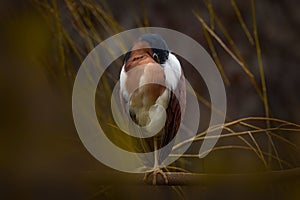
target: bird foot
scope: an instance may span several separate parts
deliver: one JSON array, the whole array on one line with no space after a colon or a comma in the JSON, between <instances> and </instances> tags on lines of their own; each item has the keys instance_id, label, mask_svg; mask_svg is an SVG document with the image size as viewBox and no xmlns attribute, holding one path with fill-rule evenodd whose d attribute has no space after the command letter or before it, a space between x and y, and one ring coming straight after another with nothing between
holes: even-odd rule
<instances>
[{"instance_id":1,"label":"bird foot","mask_svg":"<svg viewBox=\"0 0 300 200\"><path fill-rule=\"evenodd\" d=\"M152 176L152 184L155 185L156 185L157 181L157 175L160 174L164 180L164 181L167 186L168 183L168 179L164 171L163 171L159 168L155 169L151 171L147 172L146 173L143 179L145 183L146 181L147 183L147 181L151 174Z\"/></svg>"}]
</instances>

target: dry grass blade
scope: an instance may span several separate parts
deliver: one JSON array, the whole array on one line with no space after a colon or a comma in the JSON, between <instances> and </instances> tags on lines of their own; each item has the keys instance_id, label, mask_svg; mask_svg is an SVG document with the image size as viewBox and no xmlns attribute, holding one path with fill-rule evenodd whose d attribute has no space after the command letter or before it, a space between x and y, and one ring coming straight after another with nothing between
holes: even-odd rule
<instances>
[{"instance_id":1,"label":"dry grass blade","mask_svg":"<svg viewBox=\"0 0 300 200\"><path fill-rule=\"evenodd\" d=\"M53 11L55 19L57 31L58 42L58 46L60 57L61 68L65 68L65 59L64 48L63 39L62 30L62 26L60 22L59 13L56 0L52 0L53 7Z\"/></svg>"},{"instance_id":2,"label":"dry grass blade","mask_svg":"<svg viewBox=\"0 0 300 200\"><path fill-rule=\"evenodd\" d=\"M210 152L216 151L223 150L231 149L230 150L234 149L238 149L245 150L253 151L253 149L249 147L245 146L233 145L228 145L226 146L218 146L203 152L203 154L207 154L205 153ZM273 159L278 161L290 168L294 167L293 166L293 165L288 162L284 160L279 158L279 159L273 155L271 155L267 152L262 151L263 155L267 156L271 156ZM197 154L184 154L180 156L183 158L193 158L198 159L199 157L199 155ZM174 154L170 154L170 156L177 157L180 155Z\"/></svg>"},{"instance_id":3,"label":"dry grass blade","mask_svg":"<svg viewBox=\"0 0 300 200\"><path fill-rule=\"evenodd\" d=\"M231 4L234 9L234 10L241 25L251 45L254 45L254 41L253 38L250 33L244 21L241 13L237 5L235 0L231 0Z\"/></svg>"},{"instance_id":4,"label":"dry grass blade","mask_svg":"<svg viewBox=\"0 0 300 200\"><path fill-rule=\"evenodd\" d=\"M265 160L262 152L258 144L254 138L251 132L249 131L248 130L248 135L249 135L256 146L256 148L255 148L245 139L241 136L240 135L237 137L241 140L246 144L256 153L258 157L263 163L266 168L267 166L267 164ZM229 131L230 133L234 134L234 131L228 127L224 127L224 129Z\"/></svg>"},{"instance_id":5,"label":"dry grass blade","mask_svg":"<svg viewBox=\"0 0 300 200\"><path fill-rule=\"evenodd\" d=\"M225 37L229 44L232 48L233 51L241 62L242 62L245 67L245 68L249 69L249 68L239 49L235 43L235 42L232 38L227 30L226 26L224 26L220 19L217 15L218 14L214 13L214 19L217 25L220 29L220 30ZM263 101L263 98L261 90L258 88L256 88L256 90L261 100ZM253 85L258 85L256 81L253 77L249 77ZM208 10L213 10L212 6L209 6L207 2L205 1L204 0L205 6L206 6Z\"/></svg>"},{"instance_id":6,"label":"dry grass blade","mask_svg":"<svg viewBox=\"0 0 300 200\"><path fill-rule=\"evenodd\" d=\"M268 120L273 122L282 123L284 125L289 125L294 126L298 128L300 128L300 125L290 122L280 119L274 118L258 117L245 117L247 118L242 118L237 120L231 121L233 122L228 122L227 121L226 126L231 126L242 122L249 121L264 121Z\"/></svg>"},{"instance_id":7,"label":"dry grass blade","mask_svg":"<svg viewBox=\"0 0 300 200\"><path fill-rule=\"evenodd\" d=\"M219 109L211 105L211 103L206 99L198 93L196 92L195 92L197 99L204 105L208 108L209 108L213 111L211 112L216 112L218 115L223 116L225 115L225 113ZM188 87L187 89L187 93L188 92L191 94L195 93L191 90L193 89Z\"/></svg>"},{"instance_id":8,"label":"dry grass blade","mask_svg":"<svg viewBox=\"0 0 300 200\"><path fill-rule=\"evenodd\" d=\"M255 7L254 0L251 0L251 5L253 24L253 28L255 43L258 61L260 75L262 88L263 94L263 100L265 111L265 115L268 119L270 117L268 101L267 91L265 78L263 65L262 60L261 50L259 41L258 36L257 26L256 17ZM273 147L274 152L278 157L278 153L274 144L271 136L267 132L267 135L269 139L269 152L271 152ZM270 121L268 120L266 121L267 127L270 127ZM271 158L269 158L269 163L271 163Z\"/></svg>"},{"instance_id":9,"label":"dry grass blade","mask_svg":"<svg viewBox=\"0 0 300 200\"><path fill-rule=\"evenodd\" d=\"M207 6L208 12L209 10L210 22L210 26L213 31L215 28L215 13L213 9L213 7L211 1L212 0L204 0L204 2Z\"/></svg>"},{"instance_id":10,"label":"dry grass blade","mask_svg":"<svg viewBox=\"0 0 300 200\"><path fill-rule=\"evenodd\" d=\"M224 71L221 63L218 56L216 51L209 34L208 33L205 29L203 29L205 37L207 41L213 57L216 64L226 85L229 86L230 84L229 80L226 75Z\"/></svg>"},{"instance_id":11,"label":"dry grass blade","mask_svg":"<svg viewBox=\"0 0 300 200\"><path fill-rule=\"evenodd\" d=\"M191 172L187 170L179 167L171 166L167 166L164 168L168 171L172 170L186 172L186 173L190 173Z\"/></svg>"},{"instance_id":12,"label":"dry grass blade","mask_svg":"<svg viewBox=\"0 0 300 200\"><path fill-rule=\"evenodd\" d=\"M143 0L144 1L139 1L141 2L142 12L143 19L143 23L145 27L149 27L150 25L150 24L147 14L147 8L145 4L145 1Z\"/></svg>"},{"instance_id":13,"label":"dry grass blade","mask_svg":"<svg viewBox=\"0 0 300 200\"><path fill-rule=\"evenodd\" d=\"M220 45L233 59L234 60L239 64L250 79L251 82L253 86L259 95L261 94L260 88L259 87L256 81L254 76L240 59L232 52L215 32L208 26L200 15L194 11L194 13L195 15L202 25L208 32Z\"/></svg>"},{"instance_id":14,"label":"dry grass blade","mask_svg":"<svg viewBox=\"0 0 300 200\"><path fill-rule=\"evenodd\" d=\"M113 17L108 14L105 10L103 10L99 4L90 2L88 1L81 1L84 6L94 15L98 22L99 22L106 32L112 35L118 32L122 29L116 22L113 18Z\"/></svg>"},{"instance_id":15,"label":"dry grass blade","mask_svg":"<svg viewBox=\"0 0 300 200\"><path fill-rule=\"evenodd\" d=\"M271 118L268 118L268 120L271 120L275 122L279 122L284 124L293 125L297 128L295 129L278 127L266 128L260 128L255 126L249 125L247 126L253 128L253 130L251 130L236 132L232 131L229 127L234 125L238 125L240 123L244 121L253 120L262 120L266 121L267 119L265 118L259 117L255 118L253 117L251 118L247 118L241 119L221 125L217 125L199 134L195 137L186 140L182 142L181 142L173 147L173 150L175 150L193 141L195 142L197 141L201 141L205 139L212 139L221 138L219 139L230 137L237 137L248 134L255 134L264 133L268 132L281 141L286 143L290 145L294 149L299 152L299 147L295 144L280 136L272 133L274 131L281 131L296 132L300 132L300 126L283 120ZM228 130L230 133L219 135L221 136L205 136L208 132L212 132L219 129L221 129ZM280 160L279 156L275 154L276 160ZM253 138L256 146L258 147L258 143L255 140L255 138ZM274 157L270 152L268 154L264 154L273 157L274 159ZM263 151L257 150L261 153ZM252 137L254 136L249 136Z\"/></svg>"},{"instance_id":16,"label":"dry grass blade","mask_svg":"<svg viewBox=\"0 0 300 200\"><path fill-rule=\"evenodd\" d=\"M90 37L88 37L89 35L88 31L84 24L83 19L83 18L80 13L76 7L77 5L71 1L69 0L65 0L65 2L72 16L74 21L73 26L74 24L74 27L79 34L84 40L83 40L87 49L91 50L93 47L94 46L92 41Z\"/></svg>"},{"instance_id":17,"label":"dry grass blade","mask_svg":"<svg viewBox=\"0 0 300 200\"><path fill-rule=\"evenodd\" d=\"M280 141L286 143L292 147L297 151L299 151L300 149L296 144L281 136L272 132L271 130L269 133L269 134L275 138L276 138ZM246 127L251 128L254 130L260 130L260 128L256 126L243 122L240 122L239 124ZM298 129L287 129L281 128L286 125L284 124L280 124L282 125L277 126L278 130L284 131L288 130L289 131L294 131L296 132L300 130ZM280 128L282 129L279 129Z\"/></svg>"}]
</instances>

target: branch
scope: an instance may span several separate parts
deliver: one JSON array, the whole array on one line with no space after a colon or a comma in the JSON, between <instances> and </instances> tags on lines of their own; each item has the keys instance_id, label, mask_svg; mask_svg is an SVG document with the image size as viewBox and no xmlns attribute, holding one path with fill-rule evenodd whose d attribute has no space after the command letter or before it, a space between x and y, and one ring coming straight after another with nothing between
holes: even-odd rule
<instances>
[{"instance_id":1,"label":"branch","mask_svg":"<svg viewBox=\"0 0 300 200\"><path fill-rule=\"evenodd\" d=\"M299 180L300 176L300 168L295 168L293 169L282 170L276 171L270 171L255 173L224 174L218 173L214 174L194 173L172 172L167 172L165 173L168 179L168 185L172 186L177 185L195 185L206 186L210 185L223 183L230 184L237 184L244 183L248 184L278 182L292 180ZM143 180L144 174L135 174L123 173L117 172L109 174L98 171L97 172L93 171L94 172L82 172L83 179L89 182L94 182L98 184L109 185L109 184L118 185L123 184L138 185L145 184ZM166 185L161 175L157 175L157 185ZM146 184L152 184L152 175L151 174L146 182Z\"/></svg>"}]
</instances>

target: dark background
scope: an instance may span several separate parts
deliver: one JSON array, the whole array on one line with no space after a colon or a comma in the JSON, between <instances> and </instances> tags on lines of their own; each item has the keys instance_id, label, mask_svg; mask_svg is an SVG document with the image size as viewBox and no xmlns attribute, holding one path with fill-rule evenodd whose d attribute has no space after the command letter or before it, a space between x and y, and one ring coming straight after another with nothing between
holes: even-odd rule
<instances>
[{"instance_id":1,"label":"dark background","mask_svg":"<svg viewBox=\"0 0 300 200\"><path fill-rule=\"evenodd\" d=\"M299 199L299 179L282 183L234 186L218 185L211 187L186 186L179 188L129 185L107 185L93 179L82 175L82 172L116 172L104 166L90 155L81 143L73 123L71 105L71 95L74 78L82 60L95 45L119 31L147 25L174 29L190 36L206 48L210 53L201 24L194 15L193 10L199 10L205 20L209 24L209 12L202 1L188 1L177 3L173 1L132 1L89 1L101 6L110 12L119 26L111 32L106 30L80 1L72 1L77 7L82 16L90 17L100 38L96 39L90 33L86 34L74 20L78 15L72 15L66 3L71 1L58 1L56 10L53 1L0 1L1 70L0 77L1 99L0 131L1 135L0 146L0 196L21 199L68 199L108 199L121 198L138 199L181 198L179 190L183 191L185 198L221 199L219 198L244 199ZM264 69L266 79L268 99L272 117L300 124L299 64L300 52L299 32L300 18L299 14L300 2L291 0L285 1L255 1L258 32L261 45ZM246 75L230 56L214 41L216 49L224 70L231 84L226 87L228 104L228 121L254 116L264 116L264 106ZM242 151L225 151L218 154L212 153L201 161L191 160L193 169L202 172L224 173L241 172L256 172L264 169L254 156ZM260 85L260 78L255 47L250 45L231 5L229 0L224 1L211 1L216 14L222 21L240 50L256 80ZM237 4L251 33L252 27L251 5L250 1L237 0ZM293 167L299 167L299 148L297 153L289 151L278 143L281 158L290 161ZM300 141L299 132L291 134L280 133L299 147ZM64 34L69 35L79 53L77 54L68 42ZM262 148L266 148L265 139L258 136L257 140L261 142ZM112 70L114 78L118 78L119 67ZM225 41L220 29L215 28L216 33ZM219 144L229 144L235 140L219 141ZM196 84L198 78L186 77ZM273 164L272 169L278 169L278 165ZM50 4L51 10L45 6ZM192 73L186 69L187 75Z\"/></svg>"}]
</instances>

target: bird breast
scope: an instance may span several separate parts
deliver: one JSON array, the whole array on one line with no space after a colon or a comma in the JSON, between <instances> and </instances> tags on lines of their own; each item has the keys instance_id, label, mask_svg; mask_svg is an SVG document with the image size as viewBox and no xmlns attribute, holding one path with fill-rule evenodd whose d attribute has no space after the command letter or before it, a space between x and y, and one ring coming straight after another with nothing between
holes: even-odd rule
<instances>
[{"instance_id":1,"label":"bird breast","mask_svg":"<svg viewBox=\"0 0 300 200\"><path fill-rule=\"evenodd\" d=\"M165 76L164 71L160 64L159 64L149 59L147 63L147 58L143 58L137 65L133 66L134 63L128 63L131 68L132 69L126 72L126 87L127 91L130 95L129 104L128 104L131 117L138 125L146 127L149 131L153 131L163 127L166 116L165 111L167 107L169 100L169 90L165 86Z\"/></svg>"}]
</instances>

